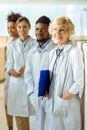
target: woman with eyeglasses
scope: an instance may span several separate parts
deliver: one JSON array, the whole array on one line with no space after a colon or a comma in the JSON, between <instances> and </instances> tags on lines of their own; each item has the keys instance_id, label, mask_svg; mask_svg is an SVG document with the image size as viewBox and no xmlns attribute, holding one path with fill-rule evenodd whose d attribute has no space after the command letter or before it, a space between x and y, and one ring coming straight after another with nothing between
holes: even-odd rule
<instances>
[{"instance_id":1,"label":"woman with eyeglasses","mask_svg":"<svg viewBox=\"0 0 87 130\"><path fill-rule=\"evenodd\" d=\"M76 47L75 47L70 39L71 36L74 32L74 26L72 22L69 18L65 17L60 17L51 22L51 23L49 27L49 32L52 36L53 41L57 44L57 47L53 49L50 53L50 66L49 66L51 82L50 89L47 102L45 104L46 119L45 128L43 129L48 130L81 130L81 109L80 104L81 98L83 91L83 84L84 80L83 73L84 69L83 64L82 54L80 50Z\"/></svg>"}]
</instances>

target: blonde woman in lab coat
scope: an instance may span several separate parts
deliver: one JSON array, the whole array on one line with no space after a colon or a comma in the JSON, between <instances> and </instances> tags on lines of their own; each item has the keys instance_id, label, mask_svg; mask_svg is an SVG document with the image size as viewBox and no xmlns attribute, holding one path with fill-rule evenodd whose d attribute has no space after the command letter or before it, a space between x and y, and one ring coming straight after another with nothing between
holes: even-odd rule
<instances>
[{"instance_id":1,"label":"blonde woman in lab coat","mask_svg":"<svg viewBox=\"0 0 87 130\"><path fill-rule=\"evenodd\" d=\"M14 45L13 43L9 48L10 49L9 52L10 52L8 57L7 58L7 72L9 73L10 77L8 93L8 99L7 103L8 109L8 114L9 114L16 117L16 122L18 130L30 130L29 125L29 120L28 116L32 114L30 110L33 110L30 108L29 110L28 106L28 100L26 92L26 86L24 80L24 74L25 66L27 55L29 51L29 49L33 46L34 42L34 39L30 36L28 34L29 31L31 26L29 20L25 17L20 17L17 21L16 23L17 27L17 32L18 30L19 37L16 41Z\"/></svg>"},{"instance_id":2,"label":"blonde woman in lab coat","mask_svg":"<svg viewBox=\"0 0 87 130\"><path fill-rule=\"evenodd\" d=\"M83 81L84 83L83 73L84 69L83 64L82 54L80 50L76 47L75 47L70 39L70 37L74 32L74 26L72 22L69 18L65 17L59 17L52 22L49 27L49 31L54 41L58 46L54 49L51 51L50 56L50 74L51 82L50 91L48 96L48 100L45 105L46 115L45 128L43 129L48 130L81 130L81 109L80 104L81 98L83 91Z\"/></svg>"}]
</instances>

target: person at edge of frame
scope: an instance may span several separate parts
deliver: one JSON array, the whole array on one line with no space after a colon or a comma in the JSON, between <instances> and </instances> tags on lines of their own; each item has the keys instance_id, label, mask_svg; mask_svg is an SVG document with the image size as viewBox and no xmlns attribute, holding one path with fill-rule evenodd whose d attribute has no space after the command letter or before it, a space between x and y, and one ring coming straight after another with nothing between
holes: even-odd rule
<instances>
[{"instance_id":1,"label":"person at edge of frame","mask_svg":"<svg viewBox=\"0 0 87 130\"><path fill-rule=\"evenodd\" d=\"M10 44L14 44L17 39L19 36L17 31L16 24L17 19L21 17L21 14L12 12L11 13L7 15L7 27L8 33L11 39L11 40L8 41L6 51L6 57L8 57L9 53L9 52L8 49L9 51L8 47L9 49ZM8 94L9 80L9 75L6 70L6 66L5 68L5 84L4 88L5 96L5 109L6 115L7 125L9 130L13 130L13 116L9 115L7 112L7 98Z\"/></svg>"}]
</instances>

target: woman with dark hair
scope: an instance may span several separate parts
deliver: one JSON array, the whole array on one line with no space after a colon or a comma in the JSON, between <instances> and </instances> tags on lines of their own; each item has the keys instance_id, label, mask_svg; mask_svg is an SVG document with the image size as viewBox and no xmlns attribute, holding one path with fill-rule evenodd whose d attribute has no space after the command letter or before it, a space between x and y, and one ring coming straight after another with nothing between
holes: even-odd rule
<instances>
[{"instance_id":1,"label":"woman with dark hair","mask_svg":"<svg viewBox=\"0 0 87 130\"><path fill-rule=\"evenodd\" d=\"M7 27L8 33L11 38L11 39L7 44L6 57L8 57L9 53L9 47L11 44L15 44L14 43L17 39L19 36L16 26L16 23L17 19L21 17L21 14L12 12L9 14L8 13L7 20ZM9 115L8 116L7 109L7 100L8 94L9 80L9 76L7 72L6 71L6 67L5 69L5 75L6 73L5 82L5 104L6 116L8 128L9 130L13 130L13 116Z\"/></svg>"}]
</instances>

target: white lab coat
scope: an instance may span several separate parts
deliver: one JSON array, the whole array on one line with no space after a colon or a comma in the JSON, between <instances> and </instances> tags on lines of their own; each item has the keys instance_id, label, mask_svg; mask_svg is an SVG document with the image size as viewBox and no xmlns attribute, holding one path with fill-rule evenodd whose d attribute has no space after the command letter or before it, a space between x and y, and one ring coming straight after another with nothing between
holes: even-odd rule
<instances>
[{"instance_id":1,"label":"white lab coat","mask_svg":"<svg viewBox=\"0 0 87 130\"><path fill-rule=\"evenodd\" d=\"M7 99L8 93L9 81L9 74L7 72L7 65L5 65L5 84L4 88L5 98L5 105L7 105ZM7 57L8 57L9 53L9 52L8 49L9 51L9 47L11 44L15 44L13 43L18 39L14 40L13 39L11 40L7 43L6 56ZM7 59L8 58L6 58L6 59Z\"/></svg>"},{"instance_id":2,"label":"white lab coat","mask_svg":"<svg viewBox=\"0 0 87 130\"><path fill-rule=\"evenodd\" d=\"M55 69L54 72L53 69L53 64L54 64L56 57L56 49L52 50L52 51L50 54L50 71L51 73L53 71L53 75L52 81L51 83L49 96L44 104L44 102L43 102L46 114L46 117L45 126L44 130L81 130L81 114L80 103L80 99L82 95L83 91L84 77L83 79L84 70L82 56L80 50L72 45L72 42L71 42L66 45L58 58L57 65ZM62 99L63 95L64 95L69 92L73 94L76 94L76 96L69 100L66 100Z\"/></svg>"},{"instance_id":3,"label":"white lab coat","mask_svg":"<svg viewBox=\"0 0 87 130\"><path fill-rule=\"evenodd\" d=\"M8 114L15 116L17 116L28 117L28 116L33 114L33 110L30 101L29 104L29 109L28 106L28 101L29 101L27 96L26 85L24 80L24 76L18 77L16 78L12 76L11 75L9 81L8 96L7 102L8 108ZM30 36L25 42L27 42L27 44L23 50L21 48L20 43L19 45L20 39L19 37L16 41L16 42L9 47L9 52L10 52L7 58L7 64L6 62L7 67L7 71L8 73L10 69L13 69L17 71L18 72L21 67L24 66L25 66L27 55L29 51L29 50L34 44L34 38L33 40Z\"/></svg>"},{"instance_id":4,"label":"white lab coat","mask_svg":"<svg viewBox=\"0 0 87 130\"><path fill-rule=\"evenodd\" d=\"M40 130L40 117L41 117L40 112L40 108L41 98L38 98L38 92L39 82L40 74L40 70L44 70L45 68L45 70L49 68L49 54L52 49L56 46L51 39L48 44L41 53L40 51L39 53L39 48L38 50L37 45L33 47L30 51L28 55L27 60L25 71L24 78L25 76L25 81L27 85L27 94L30 95L30 98L33 105L36 111L36 121L37 123L36 130ZM41 129L42 130L43 130L43 126Z\"/></svg>"}]
</instances>

